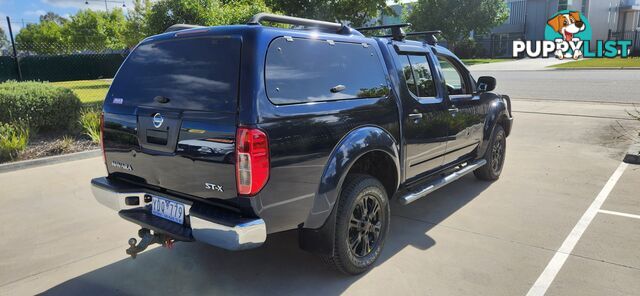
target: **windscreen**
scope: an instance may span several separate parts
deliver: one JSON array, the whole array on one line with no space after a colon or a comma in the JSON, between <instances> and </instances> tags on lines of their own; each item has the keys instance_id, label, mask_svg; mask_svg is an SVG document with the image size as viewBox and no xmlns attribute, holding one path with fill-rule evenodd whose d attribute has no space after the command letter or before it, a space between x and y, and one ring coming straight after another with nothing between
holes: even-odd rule
<instances>
[{"instance_id":1,"label":"windscreen","mask_svg":"<svg viewBox=\"0 0 640 296\"><path fill-rule=\"evenodd\" d=\"M136 106L149 106L171 108L186 110L231 111L236 110L241 43L239 39L209 36L205 37L171 39L142 44L130 55L116 76L106 101L107 104L114 104Z\"/></svg>"}]
</instances>

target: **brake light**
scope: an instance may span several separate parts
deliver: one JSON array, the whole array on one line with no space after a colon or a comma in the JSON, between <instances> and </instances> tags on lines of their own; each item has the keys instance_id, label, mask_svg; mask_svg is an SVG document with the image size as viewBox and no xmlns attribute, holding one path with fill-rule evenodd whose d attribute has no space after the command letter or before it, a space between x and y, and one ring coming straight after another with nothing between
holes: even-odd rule
<instances>
[{"instance_id":1,"label":"brake light","mask_svg":"<svg viewBox=\"0 0 640 296\"><path fill-rule=\"evenodd\" d=\"M104 113L103 111L100 115L100 142L102 151L103 159L103 160L106 166L106 155L104 141Z\"/></svg>"},{"instance_id":2,"label":"brake light","mask_svg":"<svg viewBox=\"0 0 640 296\"><path fill-rule=\"evenodd\" d=\"M236 169L237 189L239 194L252 196L258 193L265 185L269 177L270 164L269 161L269 148L267 136L263 131L253 128L240 127L237 131L236 138Z\"/></svg>"}]
</instances>

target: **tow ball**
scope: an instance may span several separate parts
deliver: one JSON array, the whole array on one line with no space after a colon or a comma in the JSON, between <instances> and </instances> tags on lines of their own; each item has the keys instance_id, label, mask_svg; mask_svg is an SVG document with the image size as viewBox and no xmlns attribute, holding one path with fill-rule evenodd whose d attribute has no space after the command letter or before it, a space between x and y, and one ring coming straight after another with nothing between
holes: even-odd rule
<instances>
[{"instance_id":1,"label":"tow ball","mask_svg":"<svg viewBox=\"0 0 640 296\"><path fill-rule=\"evenodd\" d=\"M134 259L136 258L137 254L143 251L148 248L148 246L155 244L160 244L164 247L171 248L173 247L174 240L170 237L166 235L156 233L152 234L150 230L145 228L143 228L138 231L138 235L141 239L140 243L137 242L137 239L131 238L127 241L130 247L125 251L129 255Z\"/></svg>"}]
</instances>

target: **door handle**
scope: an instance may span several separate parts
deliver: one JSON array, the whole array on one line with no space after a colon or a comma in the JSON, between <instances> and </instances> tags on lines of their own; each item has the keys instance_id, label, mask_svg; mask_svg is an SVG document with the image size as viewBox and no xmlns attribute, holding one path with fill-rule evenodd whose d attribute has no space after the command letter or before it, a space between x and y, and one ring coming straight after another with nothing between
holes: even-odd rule
<instances>
[{"instance_id":1,"label":"door handle","mask_svg":"<svg viewBox=\"0 0 640 296\"><path fill-rule=\"evenodd\" d=\"M423 118L423 114L421 113L413 113L408 115L409 118L415 120L421 119Z\"/></svg>"},{"instance_id":2,"label":"door handle","mask_svg":"<svg viewBox=\"0 0 640 296\"><path fill-rule=\"evenodd\" d=\"M455 113L459 112L459 109L456 107L451 107L453 108L449 108L448 111L451 113Z\"/></svg>"}]
</instances>

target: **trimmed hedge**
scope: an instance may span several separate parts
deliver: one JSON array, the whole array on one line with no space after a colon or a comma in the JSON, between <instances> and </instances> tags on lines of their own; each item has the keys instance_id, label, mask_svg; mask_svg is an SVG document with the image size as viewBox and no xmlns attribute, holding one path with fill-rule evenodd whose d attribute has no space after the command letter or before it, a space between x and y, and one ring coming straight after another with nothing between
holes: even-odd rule
<instances>
[{"instance_id":1,"label":"trimmed hedge","mask_svg":"<svg viewBox=\"0 0 640 296\"><path fill-rule=\"evenodd\" d=\"M6 122L10 123L21 122L25 122L32 128L36 130L53 131L65 131L70 130L77 125L82 104L76 95L69 89L52 85L47 83L35 82L21 82L9 81L4 83L0 83L0 122Z\"/></svg>"}]
</instances>

